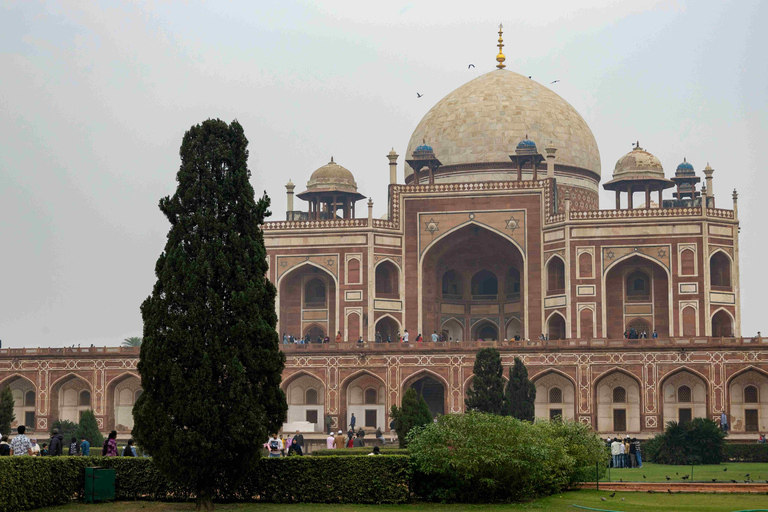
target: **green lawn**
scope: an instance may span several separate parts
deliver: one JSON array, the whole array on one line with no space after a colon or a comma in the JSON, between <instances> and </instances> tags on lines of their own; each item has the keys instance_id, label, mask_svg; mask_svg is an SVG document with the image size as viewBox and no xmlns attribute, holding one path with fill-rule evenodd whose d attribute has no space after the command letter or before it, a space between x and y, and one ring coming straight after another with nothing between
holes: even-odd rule
<instances>
[{"instance_id":1,"label":"green lawn","mask_svg":"<svg viewBox=\"0 0 768 512\"><path fill-rule=\"evenodd\" d=\"M261 504L217 505L215 509L223 511L256 512L397 512L457 512L461 511L508 512L537 510L559 512L575 512L582 510L572 505L610 511L665 512L731 512L745 510L768 510L768 498L764 495L728 494L658 494L619 492L612 499L609 492L582 490L551 496L531 503L506 505L452 505L428 504L367 506L363 505L325 505L315 504L283 505ZM118 512L141 511L147 512L186 511L195 509L193 504L171 504L152 502L123 502L103 505L89 505L85 510L95 512ZM84 510L83 504L73 504L68 506L40 509L47 512ZM607 498L602 502L601 497Z\"/></svg>"},{"instance_id":2,"label":"green lawn","mask_svg":"<svg viewBox=\"0 0 768 512\"><path fill-rule=\"evenodd\" d=\"M700 482L711 482L713 478L720 482L729 482L736 480L739 484L748 479L744 476L749 474L751 480L760 483L768 483L768 463L725 463L717 465L703 465L693 466L693 481ZM683 482L690 481L692 466L679 466L644 463L642 468L632 469L610 469L610 480L618 483L621 479L625 482L667 482L666 476L670 477L672 482ZM609 476L607 473L601 481L608 481ZM689 476L688 480L682 480L681 476Z\"/></svg>"}]
</instances>

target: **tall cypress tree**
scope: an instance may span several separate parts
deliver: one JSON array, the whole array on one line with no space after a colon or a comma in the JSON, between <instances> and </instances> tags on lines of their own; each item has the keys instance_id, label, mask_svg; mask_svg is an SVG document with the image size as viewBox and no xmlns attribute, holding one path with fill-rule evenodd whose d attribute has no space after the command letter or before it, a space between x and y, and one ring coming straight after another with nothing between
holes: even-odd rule
<instances>
[{"instance_id":1,"label":"tall cypress tree","mask_svg":"<svg viewBox=\"0 0 768 512\"><path fill-rule=\"evenodd\" d=\"M509 415L521 420L534 421L535 417L535 406L536 390L535 386L528 378L528 374L527 369L522 361L516 357L514 363L509 372L509 381L507 385L505 396L505 415Z\"/></svg>"},{"instance_id":2,"label":"tall cypress tree","mask_svg":"<svg viewBox=\"0 0 768 512\"><path fill-rule=\"evenodd\" d=\"M13 394L9 386L5 386L0 393L0 433L7 435L11 433L11 425L15 419Z\"/></svg>"},{"instance_id":3,"label":"tall cypress tree","mask_svg":"<svg viewBox=\"0 0 768 512\"><path fill-rule=\"evenodd\" d=\"M275 286L265 278L268 268L261 225L270 212L267 194L256 202L249 180L247 140L237 120L228 125L220 120L208 120L186 132L180 149L181 165L177 177L178 186L175 195L161 199L159 207L171 223L164 251L155 265L157 280L152 293L141 306L144 326L139 365L143 391L134 408L134 438L153 456L155 464L170 480L196 489L198 510L213 510L212 495L217 488L237 486L260 457L261 444L286 420L287 403L279 384L286 357L279 351L276 331Z\"/></svg>"},{"instance_id":4,"label":"tall cypress tree","mask_svg":"<svg viewBox=\"0 0 768 512\"><path fill-rule=\"evenodd\" d=\"M78 426L76 436L79 441L82 437L88 440L93 451L92 454L101 454L100 450L103 444L104 439L98 427L98 426L93 409L88 409L81 414L80 421Z\"/></svg>"},{"instance_id":5,"label":"tall cypress tree","mask_svg":"<svg viewBox=\"0 0 768 512\"><path fill-rule=\"evenodd\" d=\"M429 424L433 419L428 406L423 397L413 388L408 388L404 393L400 407L393 405L391 408L391 415L395 423L395 430L397 434L400 448L407 448L407 435L413 428Z\"/></svg>"},{"instance_id":6,"label":"tall cypress tree","mask_svg":"<svg viewBox=\"0 0 768 512\"><path fill-rule=\"evenodd\" d=\"M467 397L465 403L467 409L482 412L502 415L504 408L504 388L503 369L500 354L496 348L484 348L477 353L474 365L474 376L471 387L467 391Z\"/></svg>"}]
</instances>

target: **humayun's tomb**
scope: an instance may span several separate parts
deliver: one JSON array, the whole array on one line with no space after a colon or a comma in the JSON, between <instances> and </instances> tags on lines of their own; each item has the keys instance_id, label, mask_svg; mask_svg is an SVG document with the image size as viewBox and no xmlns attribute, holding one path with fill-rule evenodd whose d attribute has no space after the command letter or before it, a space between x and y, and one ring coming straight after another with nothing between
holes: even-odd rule
<instances>
[{"instance_id":1,"label":"humayun's tomb","mask_svg":"<svg viewBox=\"0 0 768 512\"><path fill-rule=\"evenodd\" d=\"M278 330L287 362L282 381L289 404L287 429L321 432L328 414L335 429L348 425L352 412L364 427L388 429L390 408L409 386L418 389L434 414L462 413L477 349L497 346L506 366L521 356L537 389L536 417L561 416L588 424L602 433L630 433L642 438L661 430L667 421L728 414L733 436L754 437L751 432L768 431L768 339L742 337L740 320L738 196L724 184L714 187L712 167L702 167L704 182L682 153L674 174L667 176L658 158L639 144L616 162L611 178L601 186L615 193L615 208L600 209L598 192L602 177L597 141L581 115L561 97L534 80L505 69L500 40L498 68L466 83L439 101L414 129L400 167L394 150L386 154L390 179L387 215L374 219L369 199L366 214L356 215L356 204L363 199L352 172L333 160L314 171L297 198L305 204L294 206L294 183L287 183L288 207L285 219L264 224L270 279L277 287ZM77 420L80 411L93 407L102 428L128 435L133 423L131 408L141 390L137 370L138 348L0 349L0 387L10 385L16 400L16 420L44 436L55 419ZM283 335L313 340L312 344L283 344ZM648 337L624 337L628 330ZM408 330L408 344L397 341ZM433 332L446 341L432 342ZM314 343L328 335L330 343Z\"/></svg>"}]
</instances>

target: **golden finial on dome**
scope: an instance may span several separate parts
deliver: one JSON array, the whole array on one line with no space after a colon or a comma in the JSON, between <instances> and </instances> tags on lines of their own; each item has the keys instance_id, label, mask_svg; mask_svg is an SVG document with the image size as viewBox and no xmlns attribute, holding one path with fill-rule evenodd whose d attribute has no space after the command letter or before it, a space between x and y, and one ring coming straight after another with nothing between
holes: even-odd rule
<instances>
[{"instance_id":1,"label":"golden finial on dome","mask_svg":"<svg viewBox=\"0 0 768 512\"><path fill-rule=\"evenodd\" d=\"M499 52L496 58L498 63L496 67L502 70L505 66L504 61L505 61L505 57L503 53L502 54L502 49L504 45L502 36L503 26L501 23L499 26L499 30L498 34L499 34L498 44Z\"/></svg>"}]
</instances>

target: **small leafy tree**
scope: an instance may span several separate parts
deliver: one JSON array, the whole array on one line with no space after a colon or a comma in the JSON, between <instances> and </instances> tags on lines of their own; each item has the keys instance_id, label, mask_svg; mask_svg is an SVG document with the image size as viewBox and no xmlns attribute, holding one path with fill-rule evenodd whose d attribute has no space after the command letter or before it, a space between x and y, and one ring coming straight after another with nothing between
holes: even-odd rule
<instances>
[{"instance_id":1,"label":"small leafy tree","mask_svg":"<svg viewBox=\"0 0 768 512\"><path fill-rule=\"evenodd\" d=\"M391 415L395 424L395 429L397 433L400 448L406 448L409 442L408 435L414 428L432 423L433 419L428 407L422 396L417 393L415 389L410 388L404 393L401 408L394 405L391 408Z\"/></svg>"},{"instance_id":2,"label":"small leafy tree","mask_svg":"<svg viewBox=\"0 0 768 512\"><path fill-rule=\"evenodd\" d=\"M502 414L504 410L504 387L503 370L500 353L494 348L484 348L477 353L474 365L474 375L471 387L467 391L467 397L465 403L467 410L496 414Z\"/></svg>"},{"instance_id":3,"label":"small leafy tree","mask_svg":"<svg viewBox=\"0 0 768 512\"><path fill-rule=\"evenodd\" d=\"M509 372L509 381L506 388L505 399L505 415L509 415L521 420L534 421L535 417L536 386L528 379L528 373L526 367L520 359L515 357L513 366Z\"/></svg>"},{"instance_id":4,"label":"small leafy tree","mask_svg":"<svg viewBox=\"0 0 768 512\"><path fill-rule=\"evenodd\" d=\"M10 387L6 386L0 393L0 433L8 435L11 431L11 425L15 419L14 408L14 400Z\"/></svg>"},{"instance_id":5,"label":"small leafy tree","mask_svg":"<svg viewBox=\"0 0 768 512\"><path fill-rule=\"evenodd\" d=\"M585 426L572 422L547 422L531 423L508 417L471 411L463 415L448 415L439 417L436 423L427 425L411 436L409 451L415 472L413 479L415 494L422 499L440 501L478 502L499 501L528 501L537 497L559 492L574 483L594 478L596 464L602 467L609 457L597 435Z\"/></svg>"},{"instance_id":6,"label":"small leafy tree","mask_svg":"<svg viewBox=\"0 0 768 512\"><path fill-rule=\"evenodd\" d=\"M79 442L84 437L90 444L92 448L97 450L102 447L104 440L103 436L99 430L97 421L93 410L89 409L82 413L78 427L76 436ZM95 455L96 451L93 452Z\"/></svg>"},{"instance_id":7,"label":"small leafy tree","mask_svg":"<svg viewBox=\"0 0 768 512\"><path fill-rule=\"evenodd\" d=\"M123 340L122 345L124 347L140 347L142 343L142 338L140 337L130 337Z\"/></svg>"}]
</instances>

